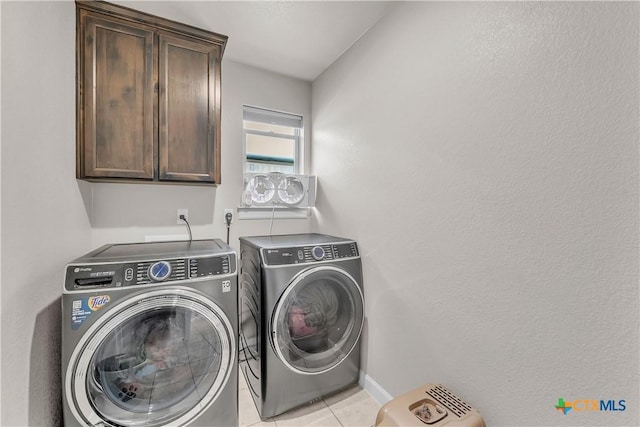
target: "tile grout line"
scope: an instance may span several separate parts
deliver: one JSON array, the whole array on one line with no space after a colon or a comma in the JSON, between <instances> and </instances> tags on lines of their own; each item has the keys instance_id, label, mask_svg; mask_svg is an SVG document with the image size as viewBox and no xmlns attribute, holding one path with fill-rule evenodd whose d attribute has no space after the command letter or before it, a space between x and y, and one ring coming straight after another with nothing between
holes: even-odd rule
<instances>
[{"instance_id":1,"label":"tile grout line","mask_svg":"<svg viewBox=\"0 0 640 427\"><path fill-rule=\"evenodd\" d=\"M340 419L335 413L331 407L326 401L324 398L323 401L332 414L338 422L339 423L341 427L344 427L344 425Z\"/></svg>"}]
</instances>

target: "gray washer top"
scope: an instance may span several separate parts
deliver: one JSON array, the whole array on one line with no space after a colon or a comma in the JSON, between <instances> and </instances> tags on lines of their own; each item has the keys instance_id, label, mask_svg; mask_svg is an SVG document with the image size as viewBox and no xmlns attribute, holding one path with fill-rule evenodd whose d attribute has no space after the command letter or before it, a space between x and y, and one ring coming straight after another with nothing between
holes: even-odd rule
<instances>
[{"instance_id":1,"label":"gray washer top","mask_svg":"<svg viewBox=\"0 0 640 427\"><path fill-rule=\"evenodd\" d=\"M161 242L132 243L128 244L108 244L103 246L71 262L73 263L106 263L123 261L123 262L147 260L151 259L178 258L200 256L208 256L229 253L235 253L235 250L219 239L211 239L209 240L177 241Z\"/></svg>"}]
</instances>

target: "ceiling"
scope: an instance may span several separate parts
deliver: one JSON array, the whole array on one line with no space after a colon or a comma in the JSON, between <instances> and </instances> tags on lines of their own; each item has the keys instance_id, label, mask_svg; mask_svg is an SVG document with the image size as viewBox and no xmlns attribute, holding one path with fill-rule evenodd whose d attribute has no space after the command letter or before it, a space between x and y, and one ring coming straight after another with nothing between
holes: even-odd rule
<instances>
[{"instance_id":1,"label":"ceiling","mask_svg":"<svg viewBox=\"0 0 640 427\"><path fill-rule=\"evenodd\" d=\"M392 1L179 1L119 1L112 2L144 12L229 36L225 51L224 58L311 82L316 78L394 6Z\"/></svg>"}]
</instances>

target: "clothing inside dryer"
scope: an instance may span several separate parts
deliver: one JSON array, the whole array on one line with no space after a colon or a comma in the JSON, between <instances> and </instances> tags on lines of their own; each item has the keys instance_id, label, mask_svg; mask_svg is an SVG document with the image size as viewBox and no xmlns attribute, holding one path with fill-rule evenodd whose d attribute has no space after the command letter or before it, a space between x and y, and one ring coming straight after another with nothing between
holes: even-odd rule
<instances>
[{"instance_id":1,"label":"clothing inside dryer","mask_svg":"<svg viewBox=\"0 0 640 427\"><path fill-rule=\"evenodd\" d=\"M150 310L128 319L108 334L94 354L91 364L93 375L87 375L87 389L96 408L106 419L123 422L124 425L138 423L147 419L157 421L157 413L166 413L163 417L170 419L173 414L179 414L197 404L219 375L222 361L222 352L220 335L207 319L196 312L180 307Z\"/></svg>"},{"instance_id":2,"label":"clothing inside dryer","mask_svg":"<svg viewBox=\"0 0 640 427\"><path fill-rule=\"evenodd\" d=\"M283 355L292 364L298 368L311 371L322 370L345 357L352 347L354 327L358 314L354 303L353 290L340 275L328 273L316 276L310 276L307 281L301 282L288 295L280 312L277 341Z\"/></svg>"},{"instance_id":3,"label":"clothing inside dryer","mask_svg":"<svg viewBox=\"0 0 640 427\"><path fill-rule=\"evenodd\" d=\"M318 282L311 286L305 287L292 298L288 311L288 327L294 346L308 353L315 353L328 350L329 342L329 329L335 324L338 319L339 302L336 290L332 288L330 284L323 282Z\"/></svg>"}]
</instances>

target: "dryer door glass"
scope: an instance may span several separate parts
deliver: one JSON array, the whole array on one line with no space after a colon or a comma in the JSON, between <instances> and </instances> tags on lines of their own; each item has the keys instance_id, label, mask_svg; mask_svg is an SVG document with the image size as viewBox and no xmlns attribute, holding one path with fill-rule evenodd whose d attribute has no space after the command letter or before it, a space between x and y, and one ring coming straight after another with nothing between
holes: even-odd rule
<instances>
[{"instance_id":1,"label":"dryer door glass","mask_svg":"<svg viewBox=\"0 0 640 427\"><path fill-rule=\"evenodd\" d=\"M276 305L272 321L273 346L280 359L292 370L304 373L319 373L327 371L342 362L357 345L364 321L362 292L353 278L343 270L329 266L313 268L298 276L287 288Z\"/></svg>"},{"instance_id":2,"label":"dryer door glass","mask_svg":"<svg viewBox=\"0 0 640 427\"><path fill-rule=\"evenodd\" d=\"M183 294L173 296L166 293L161 296L127 304L95 332L78 359L77 371L85 375L75 375L76 396L82 394L86 397L87 413L92 413L111 424L131 426L144 425L162 425L172 422L182 424L195 416L215 398L228 379L235 352L229 320L211 302L201 301ZM77 399L82 407L82 399Z\"/></svg>"}]
</instances>

